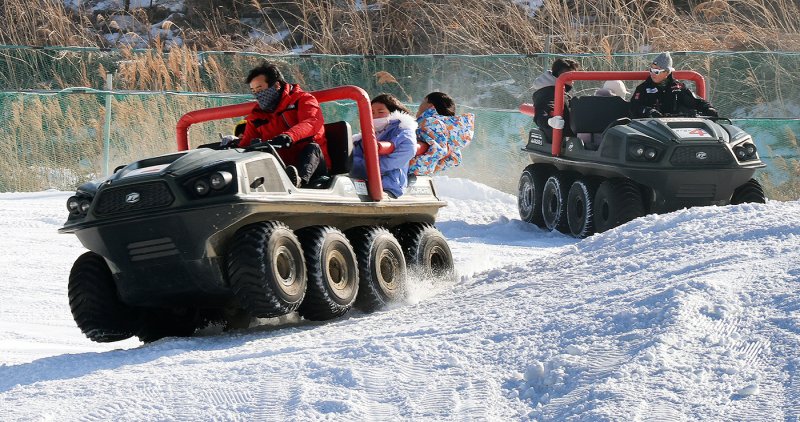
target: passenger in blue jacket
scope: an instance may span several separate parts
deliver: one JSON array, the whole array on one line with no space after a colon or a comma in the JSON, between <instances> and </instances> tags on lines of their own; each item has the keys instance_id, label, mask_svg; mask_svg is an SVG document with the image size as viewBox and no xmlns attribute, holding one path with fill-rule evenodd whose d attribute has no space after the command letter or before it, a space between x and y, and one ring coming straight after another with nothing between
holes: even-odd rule
<instances>
[{"instance_id":1,"label":"passenger in blue jacket","mask_svg":"<svg viewBox=\"0 0 800 422\"><path fill-rule=\"evenodd\" d=\"M388 141L394 145L394 151L387 155L379 156L380 170L382 178L383 190L392 198L396 198L402 195L407 184L407 175L409 168L409 163L416 153L416 131L418 124L407 108L396 98L390 94L382 94L372 99L371 104L374 125L377 141ZM354 138L353 162L351 173L354 177L366 178L366 170L361 135L357 134Z\"/></svg>"}]
</instances>

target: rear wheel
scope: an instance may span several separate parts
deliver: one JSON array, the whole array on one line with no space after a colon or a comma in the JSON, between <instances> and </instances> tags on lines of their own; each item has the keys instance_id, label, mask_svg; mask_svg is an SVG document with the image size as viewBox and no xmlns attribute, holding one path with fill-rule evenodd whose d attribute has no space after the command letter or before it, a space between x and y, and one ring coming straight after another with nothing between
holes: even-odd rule
<instances>
[{"instance_id":1,"label":"rear wheel","mask_svg":"<svg viewBox=\"0 0 800 422\"><path fill-rule=\"evenodd\" d=\"M545 225L549 230L557 230L563 233L569 233L569 226L567 216L567 197L570 186L565 175L561 174L554 174L547 179L543 188L542 201L542 214Z\"/></svg>"},{"instance_id":2,"label":"rear wheel","mask_svg":"<svg viewBox=\"0 0 800 422\"><path fill-rule=\"evenodd\" d=\"M363 311L370 312L378 309L389 303L402 300L405 296L406 276L406 263L401 246L393 234L384 228L378 227L361 227L348 231L348 236L351 240L358 260L359 280L359 290L355 306Z\"/></svg>"},{"instance_id":3,"label":"rear wheel","mask_svg":"<svg viewBox=\"0 0 800 422\"><path fill-rule=\"evenodd\" d=\"M577 238L584 238L590 236L595 233L595 228L593 210L594 199L597 189L597 183L591 180L585 179L581 179L572 183L567 196L567 218L570 234Z\"/></svg>"},{"instance_id":4,"label":"rear wheel","mask_svg":"<svg viewBox=\"0 0 800 422\"><path fill-rule=\"evenodd\" d=\"M359 284L358 272L355 253L350 243L343 233L337 229L329 227L310 227L299 232L298 237L303 248L305 256L308 279L308 285L305 299L297 310L300 315L309 320L328 320L345 314L352 307L357 295Z\"/></svg>"},{"instance_id":5,"label":"rear wheel","mask_svg":"<svg viewBox=\"0 0 800 422\"><path fill-rule=\"evenodd\" d=\"M518 189L518 208L520 216L522 220L536 225L541 228L546 228L542 213L542 208L541 204L544 185L547 177L542 171L533 165L529 165L523 172L520 178Z\"/></svg>"},{"instance_id":6,"label":"rear wheel","mask_svg":"<svg viewBox=\"0 0 800 422\"><path fill-rule=\"evenodd\" d=\"M758 181L754 179L750 179L744 184L735 189L730 202L732 205L736 205L746 203L766 203L766 198L763 189Z\"/></svg>"},{"instance_id":7,"label":"rear wheel","mask_svg":"<svg viewBox=\"0 0 800 422\"><path fill-rule=\"evenodd\" d=\"M609 179L602 182L596 192L593 213L596 232L600 233L644 215L644 206L641 192L638 186L628 179Z\"/></svg>"},{"instance_id":8,"label":"rear wheel","mask_svg":"<svg viewBox=\"0 0 800 422\"><path fill-rule=\"evenodd\" d=\"M282 223L270 221L245 226L234 234L227 256L227 269L232 289L241 306L254 317L266 318L284 315L296 310L300 305L304 297L306 289L306 267L301 247L295 234Z\"/></svg>"},{"instance_id":9,"label":"rear wheel","mask_svg":"<svg viewBox=\"0 0 800 422\"><path fill-rule=\"evenodd\" d=\"M393 231L402 248L408 266L427 275L435 277L446 277L453 272L453 263L452 254L446 240L439 230L429 224L423 223L407 223L396 227Z\"/></svg>"},{"instance_id":10,"label":"rear wheel","mask_svg":"<svg viewBox=\"0 0 800 422\"><path fill-rule=\"evenodd\" d=\"M121 301L111 272L103 257L93 252L86 252L76 260L71 270L68 283L68 295L70 308L76 323L86 337L95 342L112 342L127 339L134 335L137 329L136 324L136 310Z\"/></svg>"}]
</instances>

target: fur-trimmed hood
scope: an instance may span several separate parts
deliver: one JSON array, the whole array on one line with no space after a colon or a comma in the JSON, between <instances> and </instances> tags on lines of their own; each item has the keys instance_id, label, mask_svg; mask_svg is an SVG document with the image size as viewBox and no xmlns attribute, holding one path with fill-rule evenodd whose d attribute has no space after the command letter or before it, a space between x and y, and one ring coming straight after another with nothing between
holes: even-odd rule
<instances>
[{"instance_id":1,"label":"fur-trimmed hood","mask_svg":"<svg viewBox=\"0 0 800 422\"><path fill-rule=\"evenodd\" d=\"M401 129L407 129L416 130L418 126L416 119L412 116L406 113L400 111L390 112L389 118L390 122L387 128L393 125L396 122L400 122L396 125Z\"/></svg>"},{"instance_id":2,"label":"fur-trimmed hood","mask_svg":"<svg viewBox=\"0 0 800 422\"><path fill-rule=\"evenodd\" d=\"M414 131L418 128L417 120L412 116L406 113L399 111L394 111L388 116L389 122L383 130L378 132L379 133L385 132L391 129L406 129ZM358 143L362 138L362 133L353 134L353 141Z\"/></svg>"}]
</instances>

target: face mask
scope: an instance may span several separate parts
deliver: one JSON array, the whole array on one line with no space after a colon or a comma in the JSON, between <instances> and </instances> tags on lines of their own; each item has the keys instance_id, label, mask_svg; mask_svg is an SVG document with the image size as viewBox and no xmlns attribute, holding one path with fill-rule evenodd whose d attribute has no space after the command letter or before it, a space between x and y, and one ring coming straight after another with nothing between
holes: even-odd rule
<instances>
[{"instance_id":1,"label":"face mask","mask_svg":"<svg viewBox=\"0 0 800 422\"><path fill-rule=\"evenodd\" d=\"M262 90L254 94L257 101L260 109L267 112L273 112L278 105L281 96L281 92L273 87Z\"/></svg>"},{"instance_id":2,"label":"face mask","mask_svg":"<svg viewBox=\"0 0 800 422\"><path fill-rule=\"evenodd\" d=\"M377 132L381 131L388 125L389 121L389 116L385 117L373 119L373 123L375 131Z\"/></svg>"}]
</instances>

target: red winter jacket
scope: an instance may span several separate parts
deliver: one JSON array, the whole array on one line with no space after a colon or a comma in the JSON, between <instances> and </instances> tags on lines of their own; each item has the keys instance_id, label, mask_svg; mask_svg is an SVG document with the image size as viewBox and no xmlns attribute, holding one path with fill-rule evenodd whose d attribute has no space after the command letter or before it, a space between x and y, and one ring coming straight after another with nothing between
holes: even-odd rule
<instances>
[{"instance_id":1,"label":"red winter jacket","mask_svg":"<svg viewBox=\"0 0 800 422\"><path fill-rule=\"evenodd\" d=\"M288 84L284 85L280 102L274 112L265 112L256 104L250 114L245 118L246 126L239 143L239 147L246 147L256 138L266 141L284 133L290 136L293 144L288 148L276 150L287 165L298 165L299 154L310 140L320 145L323 154L329 169L331 165L324 130L324 122L319 103L313 95L305 92L296 84Z\"/></svg>"}]
</instances>

